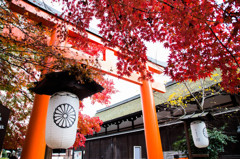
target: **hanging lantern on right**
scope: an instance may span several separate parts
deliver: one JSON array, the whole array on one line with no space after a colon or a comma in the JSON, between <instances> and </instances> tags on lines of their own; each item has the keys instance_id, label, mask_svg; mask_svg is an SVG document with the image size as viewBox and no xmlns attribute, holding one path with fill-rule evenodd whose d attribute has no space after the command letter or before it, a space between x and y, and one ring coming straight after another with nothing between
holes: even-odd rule
<instances>
[{"instance_id":1,"label":"hanging lantern on right","mask_svg":"<svg viewBox=\"0 0 240 159\"><path fill-rule=\"evenodd\" d=\"M207 130L205 122L200 120L196 120L196 121L191 122L190 126L191 128L192 135L194 143L194 145L198 148L204 148L208 146L209 144L209 142Z\"/></svg>"}]
</instances>

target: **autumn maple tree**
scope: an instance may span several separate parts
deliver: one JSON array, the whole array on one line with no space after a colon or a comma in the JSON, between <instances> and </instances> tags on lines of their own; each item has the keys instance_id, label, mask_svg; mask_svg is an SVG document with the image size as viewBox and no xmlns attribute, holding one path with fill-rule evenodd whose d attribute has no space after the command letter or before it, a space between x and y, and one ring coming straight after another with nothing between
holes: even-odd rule
<instances>
[{"instance_id":1,"label":"autumn maple tree","mask_svg":"<svg viewBox=\"0 0 240 159\"><path fill-rule=\"evenodd\" d=\"M170 76L174 80L182 82L188 79L195 81L198 79L209 77L213 71L219 68L222 73L222 79L221 86L227 91L233 93L239 92L239 84L240 80L239 63L240 38L239 34L240 30L240 24L239 20L240 16L240 0L145 0L52 0L62 5L63 12L62 16L68 21L76 25L80 30L84 31L84 29L89 27L89 23L93 17L100 21L99 27L100 33L106 46L113 47L119 47L118 60L117 67L120 75L129 75L133 71L140 72L145 69L145 64L147 60L146 51L146 47L143 41L154 42L162 42L166 48L169 48L170 52L168 63L165 73ZM150 77L149 71L146 76Z\"/></svg>"},{"instance_id":2,"label":"autumn maple tree","mask_svg":"<svg viewBox=\"0 0 240 159\"><path fill-rule=\"evenodd\" d=\"M100 99L92 96L92 102L98 102L104 104L109 104L110 95L116 92L112 81L104 78L102 73L93 69L86 64L90 63L93 65L98 65L96 61L85 61L78 60L78 61L64 57L65 50L58 46L49 45L47 37L51 35L52 29L29 19L28 14L21 15L13 12L9 9L9 5L8 1L0 0L0 31L1 29L0 39L0 102L11 110L9 121L3 147L7 149L15 149L21 147L23 144L31 111L33 99L33 93L29 91L29 88L34 87L33 83L40 80L45 75L40 73L43 69L46 72L66 70L72 72L82 72L81 76L86 76L94 79L104 87L108 87L100 93L95 95L102 98ZM80 112L79 115L79 126L75 146L83 146L85 141L84 135L90 135L94 132L100 131L100 126L102 122L99 118L85 115ZM92 47L84 46L86 47L81 49L84 49L92 50L93 56L98 57L102 50L98 47L94 45L88 45ZM17 30L20 31L22 35L21 39L13 33ZM80 107L82 108L85 106L80 101Z\"/></svg>"},{"instance_id":3,"label":"autumn maple tree","mask_svg":"<svg viewBox=\"0 0 240 159\"><path fill-rule=\"evenodd\" d=\"M189 79L195 81L199 79L209 77L213 71L219 68L221 72L222 78L221 86L227 91L233 93L238 93L240 80L239 63L240 38L239 34L240 30L240 24L239 20L240 14L240 2L236 0L129 0L52 0L62 6L62 13L61 18L70 23L74 24L81 36L76 39L72 39L72 44L79 47L84 50L90 49L94 53L103 51L103 47L95 44L88 41L86 31L93 17L99 20L99 33L105 46L114 48L119 47L117 68L120 76L125 75L129 76L133 71L140 72L145 71L143 78L151 78L151 73L146 70L145 62L147 61L145 41L152 42L162 42L166 48L169 48L170 52L168 63L165 73L171 76L173 80L182 81ZM32 81L38 74L38 70L59 70L66 69L69 63L78 64L75 60L63 58L61 48L46 45L46 35L50 36L52 29L41 24L30 21L27 14L21 15L13 14L9 15L10 11L5 6L5 1L1 0L1 27L11 28L12 24L25 32L25 39L19 41L9 32L6 37L1 35L1 82L1 86L5 92L1 93L14 103L15 96L13 92L21 93L22 97L28 101L30 95L25 88L29 84L25 79ZM59 27L63 40L66 33L65 25ZM54 60L50 66L46 63L47 56ZM22 88L18 87L21 82L25 84ZM20 106L24 103L21 99ZM35 36L31 36L34 31Z\"/></svg>"}]
</instances>

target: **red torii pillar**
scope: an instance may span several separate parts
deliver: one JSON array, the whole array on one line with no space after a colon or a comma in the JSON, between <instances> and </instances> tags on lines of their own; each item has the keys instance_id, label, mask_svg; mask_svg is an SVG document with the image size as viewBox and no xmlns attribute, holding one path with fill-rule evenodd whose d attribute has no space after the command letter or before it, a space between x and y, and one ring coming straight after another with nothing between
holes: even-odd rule
<instances>
[{"instance_id":1,"label":"red torii pillar","mask_svg":"<svg viewBox=\"0 0 240 159\"><path fill-rule=\"evenodd\" d=\"M50 96L46 95L40 95L36 94L35 97L33 107L29 124L27 133L26 138L24 142L23 150L21 154L21 159L44 159L46 145L45 138L45 129L47 113L48 104L49 102Z\"/></svg>"},{"instance_id":2,"label":"red torii pillar","mask_svg":"<svg viewBox=\"0 0 240 159\"><path fill-rule=\"evenodd\" d=\"M148 159L163 159L162 145L161 142L160 134L159 130L157 117L155 105L154 98L152 90L151 83L149 80L143 80L143 82L141 86L141 93L142 107L143 117L144 127L145 137L147 152Z\"/></svg>"}]
</instances>

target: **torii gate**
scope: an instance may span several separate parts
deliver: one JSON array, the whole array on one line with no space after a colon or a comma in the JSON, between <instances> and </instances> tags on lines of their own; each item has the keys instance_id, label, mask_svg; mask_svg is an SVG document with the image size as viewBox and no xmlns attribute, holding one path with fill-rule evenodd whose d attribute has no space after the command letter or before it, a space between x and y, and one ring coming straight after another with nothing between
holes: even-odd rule
<instances>
[{"instance_id":1,"label":"torii gate","mask_svg":"<svg viewBox=\"0 0 240 159\"><path fill-rule=\"evenodd\" d=\"M118 49L106 48L106 52L103 60L98 60L101 66L101 70L107 74L117 77L139 85L141 88L141 93L142 107L144 123L145 137L146 141L147 153L149 159L163 159L163 155L161 142L154 99L152 89L156 91L164 93L165 91L165 87L163 84L159 83L157 79L152 83L147 80L139 81L138 78L142 75L134 73L129 77L122 76L120 77L117 74L117 70L115 64L112 59L114 58L114 53L116 53ZM35 97L32 111L28 129L23 149L21 159L43 159L44 157L46 144L45 141L45 128L47 112L48 104L50 96L36 94ZM37 22L40 22L44 25L52 27L56 25L57 22L65 22L61 19L56 19L58 20L52 18L54 15L34 5L26 0L11 0L10 5L10 9L15 12L22 14L28 12L29 18ZM148 61L146 64L148 70L158 74L162 74L163 67ZM72 53L77 51L72 48L67 54L66 56L71 58L78 59L84 59L82 58L89 59L89 55L84 54L84 52L78 51L79 55L74 57ZM101 44L101 38L90 32L88 32L88 38L96 43ZM49 41L49 45L53 45L57 43L56 31L53 30L52 34ZM78 34L73 30L75 30L75 26L68 24L68 36L75 36ZM70 46L72 45L65 41L64 45ZM21 36L20 32L16 31L16 35Z\"/></svg>"}]
</instances>

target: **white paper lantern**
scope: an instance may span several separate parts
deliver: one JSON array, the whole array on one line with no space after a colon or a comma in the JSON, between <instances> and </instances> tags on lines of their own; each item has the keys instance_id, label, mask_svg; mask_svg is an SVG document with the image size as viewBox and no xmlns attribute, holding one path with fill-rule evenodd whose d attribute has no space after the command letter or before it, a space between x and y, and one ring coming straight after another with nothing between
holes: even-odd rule
<instances>
[{"instance_id":1,"label":"white paper lantern","mask_svg":"<svg viewBox=\"0 0 240 159\"><path fill-rule=\"evenodd\" d=\"M51 96L49 103L47 115L46 132L45 131L46 137L46 144L50 147L54 149L61 148L66 149L70 147L74 144L76 137L77 125L78 121L79 99L76 95L68 92L57 92Z\"/></svg>"},{"instance_id":2,"label":"white paper lantern","mask_svg":"<svg viewBox=\"0 0 240 159\"><path fill-rule=\"evenodd\" d=\"M204 148L208 146L209 144L208 134L207 131L205 122L201 121L202 120L199 120L191 122L190 127L191 125L191 130L194 143L195 146L199 148Z\"/></svg>"}]
</instances>

